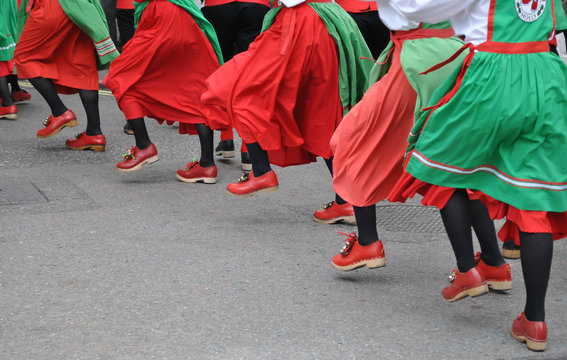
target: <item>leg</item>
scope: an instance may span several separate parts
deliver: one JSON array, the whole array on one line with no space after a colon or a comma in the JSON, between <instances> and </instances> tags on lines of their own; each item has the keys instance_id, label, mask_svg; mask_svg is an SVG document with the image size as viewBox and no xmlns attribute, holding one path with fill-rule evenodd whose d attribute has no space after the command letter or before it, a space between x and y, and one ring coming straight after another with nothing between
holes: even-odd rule
<instances>
[{"instance_id":1,"label":"leg","mask_svg":"<svg viewBox=\"0 0 567 360\"><path fill-rule=\"evenodd\" d=\"M260 4L250 3L238 3L240 11L239 12L235 39L236 47L236 51L239 53L247 50L250 45L260 33L264 16L269 11L269 7Z\"/></svg>"},{"instance_id":2,"label":"leg","mask_svg":"<svg viewBox=\"0 0 567 360\"><path fill-rule=\"evenodd\" d=\"M144 118L139 118L135 119L127 120L130 125L131 129L134 131L134 135L136 143L136 147L141 150L148 148L152 143L149 137L145 123Z\"/></svg>"},{"instance_id":3,"label":"leg","mask_svg":"<svg viewBox=\"0 0 567 360\"><path fill-rule=\"evenodd\" d=\"M196 124L196 127L200 141L201 151L200 163L201 167L211 167L215 165L213 153L213 131L209 127L204 124Z\"/></svg>"},{"instance_id":4,"label":"leg","mask_svg":"<svg viewBox=\"0 0 567 360\"><path fill-rule=\"evenodd\" d=\"M8 75L8 81L10 85L11 89L12 92L16 91L20 91L22 90L19 85L17 75L13 74L12 75Z\"/></svg>"},{"instance_id":5,"label":"leg","mask_svg":"<svg viewBox=\"0 0 567 360\"><path fill-rule=\"evenodd\" d=\"M331 178L333 175L333 167L332 163L333 159L332 157L328 159L324 159L325 162L331 174ZM335 194L335 202L340 205L342 205L346 203L346 201L341 198L338 194Z\"/></svg>"},{"instance_id":6,"label":"leg","mask_svg":"<svg viewBox=\"0 0 567 360\"><path fill-rule=\"evenodd\" d=\"M316 210L313 215L313 220L320 223L333 224L342 221L351 224L356 224L355 216L355 212L352 205L348 203L335 192L335 200L325 205L323 209ZM324 160L333 178L333 159L332 157ZM375 219L374 224L375 226Z\"/></svg>"},{"instance_id":7,"label":"leg","mask_svg":"<svg viewBox=\"0 0 567 360\"><path fill-rule=\"evenodd\" d=\"M440 211L443 222L453 249L457 261L457 265L459 272L464 273L476 266L472 238L471 228L472 222L468 196L465 189L457 189L451 197L446 206Z\"/></svg>"},{"instance_id":8,"label":"leg","mask_svg":"<svg viewBox=\"0 0 567 360\"><path fill-rule=\"evenodd\" d=\"M494 223L490 218L486 206L479 200L469 200L469 206L473 228L478 238L482 253L482 259L485 264L495 267L505 264L505 261L500 251L495 228Z\"/></svg>"},{"instance_id":9,"label":"leg","mask_svg":"<svg viewBox=\"0 0 567 360\"><path fill-rule=\"evenodd\" d=\"M8 78L9 77L5 76L4 77L0 77L0 94L2 102L2 106L5 107L14 105L14 103L11 97L8 84Z\"/></svg>"},{"instance_id":10,"label":"leg","mask_svg":"<svg viewBox=\"0 0 567 360\"><path fill-rule=\"evenodd\" d=\"M545 321L545 298L549 280L552 261L553 249L553 239L551 234L547 233L527 233L520 231L520 240L522 248L521 257L522 268L526 290L526 303L524 312L527 319L531 321Z\"/></svg>"},{"instance_id":11,"label":"leg","mask_svg":"<svg viewBox=\"0 0 567 360\"><path fill-rule=\"evenodd\" d=\"M98 104L98 100L99 96L97 90L79 90L79 94L87 116L87 123L86 134L90 136L97 135L101 135L102 133L100 126L100 117Z\"/></svg>"},{"instance_id":12,"label":"leg","mask_svg":"<svg viewBox=\"0 0 567 360\"><path fill-rule=\"evenodd\" d=\"M359 243L363 246L371 245L372 244L379 240L376 225L376 205L370 205L372 206L360 207L354 206L354 212L359 233L358 238Z\"/></svg>"},{"instance_id":13,"label":"leg","mask_svg":"<svg viewBox=\"0 0 567 360\"><path fill-rule=\"evenodd\" d=\"M46 101L51 110L52 115L56 117L60 116L69 109L64 105L56 91L53 83L51 79L36 77L29 80L34 87Z\"/></svg>"},{"instance_id":14,"label":"leg","mask_svg":"<svg viewBox=\"0 0 567 360\"><path fill-rule=\"evenodd\" d=\"M155 145L151 142L145 124L144 118L133 119L127 120L134 132L134 136L136 141L136 146L132 148L123 155L124 159L116 164L118 172L133 172L141 169L143 165L156 162L159 158Z\"/></svg>"},{"instance_id":15,"label":"leg","mask_svg":"<svg viewBox=\"0 0 567 360\"><path fill-rule=\"evenodd\" d=\"M272 170L269 162L269 158L267 152L261 148L257 142L253 143L246 144L249 153L253 171L255 177L259 177L271 171Z\"/></svg>"}]
</instances>

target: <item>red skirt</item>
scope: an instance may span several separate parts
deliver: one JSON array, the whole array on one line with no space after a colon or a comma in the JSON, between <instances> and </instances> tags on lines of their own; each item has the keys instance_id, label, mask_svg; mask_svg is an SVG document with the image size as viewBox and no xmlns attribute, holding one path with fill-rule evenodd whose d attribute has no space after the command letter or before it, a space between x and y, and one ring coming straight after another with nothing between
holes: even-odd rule
<instances>
[{"instance_id":1,"label":"red skirt","mask_svg":"<svg viewBox=\"0 0 567 360\"><path fill-rule=\"evenodd\" d=\"M8 60L10 61L0 61L0 77L4 77L9 75L13 73L14 65L14 61L12 60Z\"/></svg>"},{"instance_id":2,"label":"red skirt","mask_svg":"<svg viewBox=\"0 0 567 360\"><path fill-rule=\"evenodd\" d=\"M179 133L195 133L194 124L205 123L200 96L205 90L205 79L221 66L209 41L192 17L186 10L167 1L150 1L143 13L134 36L125 46L122 53L111 65L104 83L112 92L127 119L134 119L146 116L162 122L180 122Z\"/></svg>"},{"instance_id":3,"label":"red skirt","mask_svg":"<svg viewBox=\"0 0 567 360\"><path fill-rule=\"evenodd\" d=\"M271 163L282 166L303 164L316 161L316 156L331 158L330 138L343 117L338 82L338 55L335 42L328 32L325 25L318 15L308 4L304 3L292 8L283 8L277 16L273 25L257 37L246 52L240 53L222 67L207 80L208 90L202 97L209 126L214 129L223 130L234 127L245 143L257 143L268 152Z\"/></svg>"},{"instance_id":4,"label":"red skirt","mask_svg":"<svg viewBox=\"0 0 567 360\"><path fill-rule=\"evenodd\" d=\"M469 190L468 193L470 199L480 199L487 207L492 220L506 218L506 222L499 231L498 235L501 241L514 240L517 245L520 245L519 230L529 233L551 233L555 240L563 238L567 236L567 213L521 210L493 198L477 190ZM426 183L413 177L413 176L405 171L388 196L388 200L394 202L403 202L417 194L423 195L422 205L435 206L442 210L456 189Z\"/></svg>"},{"instance_id":5,"label":"red skirt","mask_svg":"<svg viewBox=\"0 0 567 360\"><path fill-rule=\"evenodd\" d=\"M59 93L76 93L78 89L93 90L99 90L99 82L95 54L95 47L91 39L76 26L66 15L57 0L35 0L35 1L15 50L14 58L16 63L19 77L27 79L38 77L52 79Z\"/></svg>"},{"instance_id":6,"label":"red skirt","mask_svg":"<svg viewBox=\"0 0 567 360\"><path fill-rule=\"evenodd\" d=\"M334 153L333 166L333 186L336 193L349 203L361 207L372 205L384 199L396 183L403 171L403 160L407 143L407 137L413 125L416 100L417 94L409 82L400 64L400 52L398 48L394 48L392 63L387 74L367 90L363 98L345 117L337 129L331 140L331 147Z\"/></svg>"}]
</instances>

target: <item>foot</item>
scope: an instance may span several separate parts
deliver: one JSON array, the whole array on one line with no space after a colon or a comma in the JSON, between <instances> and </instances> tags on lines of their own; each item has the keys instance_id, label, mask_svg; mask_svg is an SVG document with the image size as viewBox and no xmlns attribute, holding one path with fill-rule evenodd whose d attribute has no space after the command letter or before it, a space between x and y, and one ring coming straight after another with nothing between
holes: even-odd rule
<instances>
[{"instance_id":1,"label":"foot","mask_svg":"<svg viewBox=\"0 0 567 360\"><path fill-rule=\"evenodd\" d=\"M492 290L501 291L507 291L511 289L512 285L511 271L510 266L508 263L498 266L490 266L485 263L482 259L480 251L475 255L475 259L477 266L484 276L487 282L487 284ZM453 269L449 279L454 279L457 269Z\"/></svg>"},{"instance_id":2,"label":"foot","mask_svg":"<svg viewBox=\"0 0 567 360\"><path fill-rule=\"evenodd\" d=\"M55 117L51 114L43 123L45 127L37 132L37 138L49 138L57 134L65 127L75 127L78 123L75 114L71 110L67 110L66 112L59 116Z\"/></svg>"},{"instance_id":3,"label":"foot","mask_svg":"<svg viewBox=\"0 0 567 360\"><path fill-rule=\"evenodd\" d=\"M259 192L271 193L277 191L279 186L275 172L271 169L269 172L261 176L257 177L254 176L253 171L249 173L245 173L236 183L229 183L227 187L227 192L231 195L239 197L249 197Z\"/></svg>"},{"instance_id":4,"label":"foot","mask_svg":"<svg viewBox=\"0 0 567 360\"><path fill-rule=\"evenodd\" d=\"M343 221L350 224L356 224L353 206L351 204L347 203L341 205L336 203L337 202L333 201L324 206L323 210L316 210L313 216L313 220L319 223L329 224L333 224L338 222Z\"/></svg>"},{"instance_id":5,"label":"foot","mask_svg":"<svg viewBox=\"0 0 567 360\"><path fill-rule=\"evenodd\" d=\"M212 184L216 183L217 179L217 169L216 165L209 167L201 167L200 163L194 159L193 162L187 164L186 169L179 169L176 176L178 180L183 182L190 183L203 182L208 184Z\"/></svg>"},{"instance_id":6,"label":"foot","mask_svg":"<svg viewBox=\"0 0 567 360\"><path fill-rule=\"evenodd\" d=\"M455 302L469 296L473 297L482 295L488 292L488 286L485 278L478 266L463 273L456 271L452 279L452 283L442 291L443 299L448 302Z\"/></svg>"},{"instance_id":7,"label":"foot","mask_svg":"<svg viewBox=\"0 0 567 360\"><path fill-rule=\"evenodd\" d=\"M14 102L18 102L29 101L31 98L31 94L26 91L22 89L21 90L13 91L11 93L11 97Z\"/></svg>"},{"instance_id":8,"label":"foot","mask_svg":"<svg viewBox=\"0 0 567 360\"><path fill-rule=\"evenodd\" d=\"M134 131L132 130L131 125L129 121L126 121L126 122L123 128L124 133L126 133L128 135L134 135Z\"/></svg>"},{"instance_id":9,"label":"foot","mask_svg":"<svg viewBox=\"0 0 567 360\"><path fill-rule=\"evenodd\" d=\"M9 106L0 106L0 119L10 119L14 120L17 119L17 109L16 105L13 105Z\"/></svg>"},{"instance_id":10,"label":"foot","mask_svg":"<svg viewBox=\"0 0 567 360\"><path fill-rule=\"evenodd\" d=\"M229 140L221 140L215 149L215 152L217 156L221 156L224 158L233 158L235 155L235 150L234 143L232 139L227 139Z\"/></svg>"},{"instance_id":11,"label":"foot","mask_svg":"<svg viewBox=\"0 0 567 360\"><path fill-rule=\"evenodd\" d=\"M519 259L521 254L520 247L521 246L516 245L514 241L515 240L509 240L505 242L504 241L502 248L502 254L504 258L513 259Z\"/></svg>"},{"instance_id":12,"label":"foot","mask_svg":"<svg viewBox=\"0 0 567 360\"><path fill-rule=\"evenodd\" d=\"M117 163L116 167L119 172L133 172L141 169L143 165L155 162L159 160L157 149L153 143L146 148L142 150L134 146L123 155L124 158L125 159Z\"/></svg>"},{"instance_id":13,"label":"foot","mask_svg":"<svg viewBox=\"0 0 567 360\"><path fill-rule=\"evenodd\" d=\"M85 133L87 132L83 132L76 135L74 139L70 139L66 140L66 145L68 149L75 150L82 150L89 149L93 150L97 152L101 152L105 151L106 140L104 135L94 135L90 136Z\"/></svg>"},{"instance_id":14,"label":"foot","mask_svg":"<svg viewBox=\"0 0 567 360\"><path fill-rule=\"evenodd\" d=\"M542 351L546 350L547 342L547 329L545 321L529 321L525 316L523 311L519 317L515 319L511 327L511 335L518 341L525 343L530 350L535 351Z\"/></svg>"},{"instance_id":15,"label":"foot","mask_svg":"<svg viewBox=\"0 0 567 360\"><path fill-rule=\"evenodd\" d=\"M241 167L243 171L252 171L252 167L251 160L250 160L248 152L241 152Z\"/></svg>"},{"instance_id":16,"label":"foot","mask_svg":"<svg viewBox=\"0 0 567 360\"><path fill-rule=\"evenodd\" d=\"M356 233L352 233L346 236L348 236L342 249L339 254L335 255L332 259L332 264L337 270L346 271L353 270L365 266L370 269L385 266L385 256L382 242L378 240L373 244L365 246L360 245Z\"/></svg>"}]
</instances>

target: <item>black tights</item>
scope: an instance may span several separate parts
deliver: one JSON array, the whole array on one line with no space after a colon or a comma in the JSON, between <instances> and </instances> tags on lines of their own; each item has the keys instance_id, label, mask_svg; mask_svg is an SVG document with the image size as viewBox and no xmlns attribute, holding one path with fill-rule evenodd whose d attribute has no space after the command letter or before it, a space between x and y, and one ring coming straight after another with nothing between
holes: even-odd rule
<instances>
[{"instance_id":1,"label":"black tights","mask_svg":"<svg viewBox=\"0 0 567 360\"><path fill-rule=\"evenodd\" d=\"M213 146L213 130L204 124L195 124L200 141L201 151L200 165L203 167L210 167L214 165ZM152 144L145 123L144 118L138 118L136 119L128 120L132 130L133 130L136 143L136 146L141 150L145 149Z\"/></svg>"},{"instance_id":2,"label":"black tights","mask_svg":"<svg viewBox=\"0 0 567 360\"><path fill-rule=\"evenodd\" d=\"M332 157L328 159L324 159L325 162L331 174L331 177L333 177L333 164L332 166L333 157ZM338 194L335 194L335 202L340 205L345 204L346 202L345 200L341 198Z\"/></svg>"},{"instance_id":3,"label":"black tights","mask_svg":"<svg viewBox=\"0 0 567 360\"><path fill-rule=\"evenodd\" d=\"M520 231L521 255L521 262L526 290L526 303L524 311L526 318L531 321L545 321L545 300L551 268L553 249L553 239L551 234L547 233L527 233Z\"/></svg>"},{"instance_id":4,"label":"black tights","mask_svg":"<svg viewBox=\"0 0 567 360\"><path fill-rule=\"evenodd\" d=\"M18 82L18 78L17 75L13 74L9 75L8 76L8 81L10 85L11 89L12 92L17 91L21 91L21 89Z\"/></svg>"},{"instance_id":5,"label":"black tights","mask_svg":"<svg viewBox=\"0 0 567 360\"><path fill-rule=\"evenodd\" d=\"M266 151L256 142L254 143L246 143L246 147L247 147L251 162L254 176L257 177L261 176L271 171L271 168L268 155Z\"/></svg>"},{"instance_id":6,"label":"black tights","mask_svg":"<svg viewBox=\"0 0 567 360\"><path fill-rule=\"evenodd\" d=\"M358 238L359 244L365 246L370 245L374 243L379 239L376 226L376 206L374 205L364 207L360 207L354 206L354 210L358 231Z\"/></svg>"},{"instance_id":7,"label":"black tights","mask_svg":"<svg viewBox=\"0 0 567 360\"><path fill-rule=\"evenodd\" d=\"M5 107L13 105L13 100L12 100L8 85L8 80L7 76L3 76L5 77L0 77L0 95L2 103L0 104Z\"/></svg>"},{"instance_id":8,"label":"black tights","mask_svg":"<svg viewBox=\"0 0 567 360\"><path fill-rule=\"evenodd\" d=\"M87 116L87 126L86 131L87 135L98 135L102 134L100 126L100 119L98 103L98 90L88 90L80 89L79 94ZM34 87L47 102L53 116L57 117L65 113L68 109L63 103L60 98L51 79L37 77L29 80Z\"/></svg>"},{"instance_id":9,"label":"black tights","mask_svg":"<svg viewBox=\"0 0 567 360\"><path fill-rule=\"evenodd\" d=\"M485 263L490 266L498 266L505 263L498 246L494 225L488 214L486 207L478 200L469 200L466 190L462 189L456 189L444 208L440 211L443 222L456 257L458 270L463 273L471 269L476 266L473 247L471 227L474 229L480 244L482 252L482 258Z\"/></svg>"}]
</instances>

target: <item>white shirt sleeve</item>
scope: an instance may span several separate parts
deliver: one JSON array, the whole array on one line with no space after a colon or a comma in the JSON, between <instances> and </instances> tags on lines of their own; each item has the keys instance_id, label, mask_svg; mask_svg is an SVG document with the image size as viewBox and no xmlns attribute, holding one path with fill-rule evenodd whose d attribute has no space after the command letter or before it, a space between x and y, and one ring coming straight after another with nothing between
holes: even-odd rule
<instances>
[{"instance_id":1,"label":"white shirt sleeve","mask_svg":"<svg viewBox=\"0 0 567 360\"><path fill-rule=\"evenodd\" d=\"M474 4L475 0L377 0L379 11L385 11L394 14L401 14L406 18L417 22L438 23L461 12Z\"/></svg>"}]
</instances>

